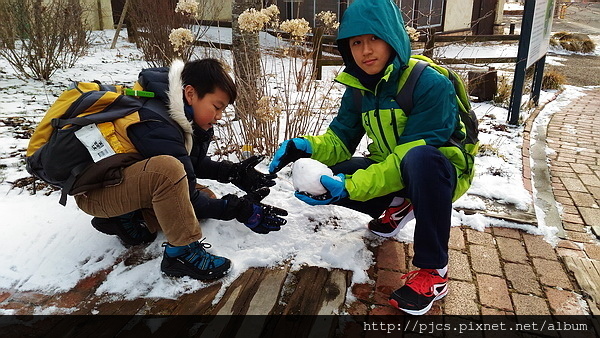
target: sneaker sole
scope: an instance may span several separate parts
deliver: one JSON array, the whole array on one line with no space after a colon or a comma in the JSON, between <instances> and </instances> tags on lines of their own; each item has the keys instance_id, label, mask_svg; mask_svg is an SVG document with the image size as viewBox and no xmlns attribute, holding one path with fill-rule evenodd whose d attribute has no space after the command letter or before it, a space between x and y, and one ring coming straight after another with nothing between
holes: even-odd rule
<instances>
[{"instance_id":1,"label":"sneaker sole","mask_svg":"<svg viewBox=\"0 0 600 338\"><path fill-rule=\"evenodd\" d=\"M391 299L389 301L390 304L394 307L408 314L413 315L422 315L428 312L431 308L434 302L446 296L448 292L448 290L447 285L445 289L442 293L441 293L436 296L426 307L420 310L416 310L406 309L399 307L399 305L395 300Z\"/></svg>"},{"instance_id":2,"label":"sneaker sole","mask_svg":"<svg viewBox=\"0 0 600 338\"><path fill-rule=\"evenodd\" d=\"M396 228L391 232L389 233L383 233L379 232L369 229L371 232L379 236L387 238L395 236L408 222L414 219L414 210L411 210L400 222Z\"/></svg>"},{"instance_id":3,"label":"sneaker sole","mask_svg":"<svg viewBox=\"0 0 600 338\"><path fill-rule=\"evenodd\" d=\"M231 262L218 269L210 273L205 274L197 273L191 273L188 267L174 266L172 265L167 268L163 268L161 265L161 270L166 276L173 277L190 277L194 279L201 280L214 280L219 279L223 277L230 271L231 267Z\"/></svg>"}]
</instances>

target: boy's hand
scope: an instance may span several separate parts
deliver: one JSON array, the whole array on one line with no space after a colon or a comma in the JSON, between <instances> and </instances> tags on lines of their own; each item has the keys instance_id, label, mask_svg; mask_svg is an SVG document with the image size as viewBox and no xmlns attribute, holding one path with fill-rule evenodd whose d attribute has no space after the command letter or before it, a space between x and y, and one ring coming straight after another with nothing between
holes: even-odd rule
<instances>
[{"instance_id":1,"label":"boy's hand","mask_svg":"<svg viewBox=\"0 0 600 338\"><path fill-rule=\"evenodd\" d=\"M292 138L294 139L285 140L278 149L275 153L272 161L269 167L269 173L275 173L279 171L290 162L293 162L301 158L310 157L312 150L309 141L303 138Z\"/></svg>"},{"instance_id":2,"label":"boy's hand","mask_svg":"<svg viewBox=\"0 0 600 338\"><path fill-rule=\"evenodd\" d=\"M308 194L300 192L295 192L295 196L299 199L306 203L310 205L324 205L339 201L340 200L349 196L348 192L345 188L345 174L339 174L333 177L325 175L322 175L320 181L324 188L325 187L327 191L325 194L317 196L308 195Z\"/></svg>"},{"instance_id":3,"label":"boy's hand","mask_svg":"<svg viewBox=\"0 0 600 338\"><path fill-rule=\"evenodd\" d=\"M283 209L260 203L260 199L264 198L264 194L257 195L253 194L249 194L243 197L238 197L234 195L227 195L222 198L227 201L224 218L228 220L234 218L245 225L253 231L262 234L266 234L272 231L277 231L288 222L280 216L287 216L287 211ZM256 191L258 193L266 190L268 193L268 188L263 188Z\"/></svg>"},{"instance_id":4,"label":"boy's hand","mask_svg":"<svg viewBox=\"0 0 600 338\"><path fill-rule=\"evenodd\" d=\"M255 166L263 160L265 156L252 156L241 162L232 164L230 183L231 182L239 188L246 192L252 192L264 187L270 187L276 185L274 180L277 176L274 174L264 174L256 170Z\"/></svg>"}]
</instances>

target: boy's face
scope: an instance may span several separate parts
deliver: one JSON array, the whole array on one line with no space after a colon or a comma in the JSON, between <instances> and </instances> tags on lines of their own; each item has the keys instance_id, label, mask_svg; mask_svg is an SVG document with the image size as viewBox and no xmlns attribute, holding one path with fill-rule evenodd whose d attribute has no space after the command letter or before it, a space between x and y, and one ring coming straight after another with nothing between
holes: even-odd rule
<instances>
[{"instance_id":1,"label":"boy's face","mask_svg":"<svg viewBox=\"0 0 600 338\"><path fill-rule=\"evenodd\" d=\"M393 52L393 50L391 46L383 40L372 34L366 34L349 38L350 49L355 62L363 71L370 75L377 74L382 71L387 64L389 59Z\"/></svg>"},{"instance_id":2,"label":"boy's face","mask_svg":"<svg viewBox=\"0 0 600 338\"><path fill-rule=\"evenodd\" d=\"M190 85L186 85L184 89L184 93L187 103L193 108L193 118L195 123L204 130L212 128L215 123L222 118L222 113L229 103L230 99L229 95L221 89L217 87L214 92L208 93L201 98L197 94L195 89Z\"/></svg>"}]
</instances>

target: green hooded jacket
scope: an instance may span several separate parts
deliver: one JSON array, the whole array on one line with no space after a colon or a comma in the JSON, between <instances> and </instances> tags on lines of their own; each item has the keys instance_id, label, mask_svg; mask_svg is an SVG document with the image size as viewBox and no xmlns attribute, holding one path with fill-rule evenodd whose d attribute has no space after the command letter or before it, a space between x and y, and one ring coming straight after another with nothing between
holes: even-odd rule
<instances>
[{"instance_id":1,"label":"green hooded jacket","mask_svg":"<svg viewBox=\"0 0 600 338\"><path fill-rule=\"evenodd\" d=\"M424 70L415 88L413 95L414 108L408 118L395 101L400 81L404 81L409 72L405 72L411 53L410 44L399 8L390 0L356 0L347 9L340 24L338 36L338 47L347 67L334 80L347 86L338 113L324 134L317 136L302 136L310 141L312 149L312 158L330 166L351 158L365 132L372 143L368 145L369 155L376 163L351 175L346 175L345 186L351 200L364 201L398 191L405 187L400 172L400 163L407 152L415 146L428 145L438 147L457 169L457 186L452 200L457 200L468 188L473 175L460 174L467 168L466 160L459 148L447 146L447 142L456 129L460 129L454 87L448 79L429 66ZM348 42L349 37L372 34L386 41L396 51L396 56L385 70L374 91L367 89L359 80L361 70L353 59ZM353 88L359 88L363 92L362 107L354 107Z\"/></svg>"}]
</instances>

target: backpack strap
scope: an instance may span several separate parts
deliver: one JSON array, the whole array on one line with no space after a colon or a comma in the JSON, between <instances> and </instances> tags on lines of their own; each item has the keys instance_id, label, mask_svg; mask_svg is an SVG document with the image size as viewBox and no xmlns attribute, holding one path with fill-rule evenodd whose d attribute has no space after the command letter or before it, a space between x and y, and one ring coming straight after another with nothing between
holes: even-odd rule
<instances>
[{"instance_id":1,"label":"backpack strap","mask_svg":"<svg viewBox=\"0 0 600 338\"><path fill-rule=\"evenodd\" d=\"M363 95L360 89L352 87L353 93L352 91L353 96L354 104L359 110L362 110L362 103Z\"/></svg>"},{"instance_id":2,"label":"backpack strap","mask_svg":"<svg viewBox=\"0 0 600 338\"><path fill-rule=\"evenodd\" d=\"M400 89L395 99L398 104L403 111L406 116L410 115L411 112L414 106L413 99L413 93L417 82L421 75L423 71L430 64L427 62L419 60L413 67L407 79L404 84Z\"/></svg>"}]
</instances>

